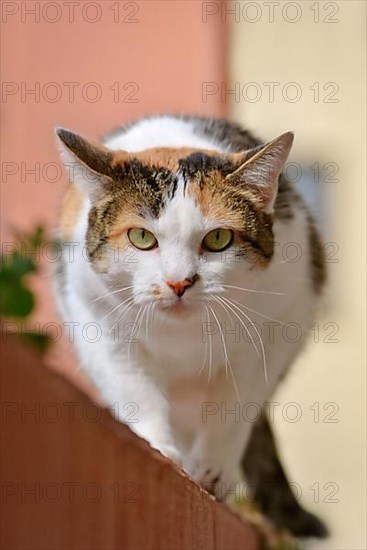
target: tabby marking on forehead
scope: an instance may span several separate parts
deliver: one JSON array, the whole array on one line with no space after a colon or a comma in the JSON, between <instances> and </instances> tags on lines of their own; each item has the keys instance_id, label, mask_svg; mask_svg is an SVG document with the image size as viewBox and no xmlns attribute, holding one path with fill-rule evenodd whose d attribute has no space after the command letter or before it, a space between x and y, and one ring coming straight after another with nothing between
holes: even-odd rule
<instances>
[{"instance_id":1,"label":"tabby marking on forehead","mask_svg":"<svg viewBox=\"0 0 367 550\"><path fill-rule=\"evenodd\" d=\"M161 147L157 148L146 149L142 151L132 153L120 152L119 151L114 154L112 161L112 167L114 168L119 165L121 166L134 160L138 160L141 164L150 168L154 167L159 168L166 168L169 170L176 172L178 171L182 160L194 154L204 154L210 157L221 157L221 153L214 150L206 150L191 148L174 148Z\"/></svg>"}]
</instances>

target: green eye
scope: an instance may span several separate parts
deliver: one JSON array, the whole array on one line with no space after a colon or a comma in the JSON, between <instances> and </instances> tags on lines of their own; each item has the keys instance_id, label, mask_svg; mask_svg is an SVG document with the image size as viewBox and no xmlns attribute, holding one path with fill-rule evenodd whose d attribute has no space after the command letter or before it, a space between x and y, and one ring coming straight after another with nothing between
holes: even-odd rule
<instances>
[{"instance_id":1,"label":"green eye","mask_svg":"<svg viewBox=\"0 0 367 550\"><path fill-rule=\"evenodd\" d=\"M137 248L143 250L149 250L153 248L158 244L156 238L153 233L143 228L131 228L128 232L128 237L131 243Z\"/></svg>"},{"instance_id":2,"label":"green eye","mask_svg":"<svg viewBox=\"0 0 367 550\"><path fill-rule=\"evenodd\" d=\"M218 252L222 251L228 247L232 242L233 238L233 234L232 230L223 228L219 228L209 232L203 239L203 244L205 248L209 251L214 252Z\"/></svg>"}]
</instances>

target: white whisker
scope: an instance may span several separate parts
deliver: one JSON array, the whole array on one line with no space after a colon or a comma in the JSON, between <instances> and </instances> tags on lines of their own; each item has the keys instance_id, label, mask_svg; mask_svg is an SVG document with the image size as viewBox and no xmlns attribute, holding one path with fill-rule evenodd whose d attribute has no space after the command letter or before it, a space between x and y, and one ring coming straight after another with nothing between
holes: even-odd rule
<instances>
[{"instance_id":1,"label":"white whisker","mask_svg":"<svg viewBox=\"0 0 367 550\"><path fill-rule=\"evenodd\" d=\"M228 377L228 366L230 371L230 372L238 402L240 402L240 399L237 384L234 375L232 367L228 357L227 352L223 331L219 321L216 314L211 306L208 306L213 315L215 319L221 334L222 344L222 348L224 353L225 361L226 373L226 377ZM214 297L213 294L212 297Z\"/></svg>"},{"instance_id":2,"label":"white whisker","mask_svg":"<svg viewBox=\"0 0 367 550\"><path fill-rule=\"evenodd\" d=\"M122 302L121 302L110 311L106 314L100 319L102 321L106 319L108 317L113 313L127 302L134 300L134 297L130 297L128 298Z\"/></svg>"},{"instance_id":3,"label":"white whisker","mask_svg":"<svg viewBox=\"0 0 367 550\"><path fill-rule=\"evenodd\" d=\"M243 307L247 310L260 316L271 321L279 323L284 326L287 324L279 320L268 316L258 311L248 307L241 303L231 298L231 301Z\"/></svg>"},{"instance_id":4,"label":"white whisker","mask_svg":"<svg viewBox=\"0 0 367 550\"><path fill-rule=\"evenodd\" d=\"M120 314L115 323L115 324L119 324L127 313L136 305L134 297L131 297L131 299L128 304L124 309L122 313Z\"/></svg>"},{"instance_id":5,"label":"white whisker","mask_svg":"<svg viewBox=\"0 0 367 550\"><path fill-rule=\"evenodd\" d=\"M207 351L208 345L207 338L205 341L205 347L204 358L200 369L198 373L198 375L199 377L202 373L205 367L206 363ZM208 310L206 306L204 306L205 308L207 319L208 325L209 323L209 317ZM203 335L203 330L202 332L202 337Z\"/></svg>"},{"instance_id":6,"label":"white whisker","mask_svg":"<svg viewBox=\"0 0 367 550\"><path fill-rule=\"evenodd\" d=\"M133 323L133 331L132 335L135 331L135 325L136 327L140 316L141 311L143 310L143 306L140 306L140 307L135 318L135 320ZM131 336L130 336L128 344L128 363L130 360L130 355L131 343L132 341Z\"/></svg>"},{"instance_id":7,"label":"white whisker","mask_svg":"<svg viewBox=\"0 0 367 550\"><path fill-rule=\"evenodd\" d=\"M150 302L148 305L148 308L145 321L145 336L146 342L148 345L149 335L149 330L148 332L149 324L149 316L151 311L154 304L154 302Z\"/></svg>"},{"instance_id":8,"label":"white whisker","mask_svg":"<svg viewBox=\"0 0 367 550\"><path fill-rule=\"evenodd\" d=\"M226 288L234 289L246 292L253 293L262 294L283 296L287 294L288 293L277 292L267 291L263 290L249 289L231 285L228 285L222 284L223 287Z\"/></svg>"},{"instance_id":9,"label":"white whisker","mask_svg":"<svg viewBox=\"0 0 367 550\"><path fill-rule=\"evenodd\" d=\"M212 357L213 353L212 344L212 336L210 332L209 333L209 369L208 378L208 382L209 384L211 380L212 370ZM210 318L209 311L207 306L205 306L206 310L207 318L209 324L210 322Z\"/></svg>"},{"instance_id":10,"label":"white whisker","mask_svg":"<svg viewBox=\"0 0 367 550\"><path fill-rule=\"evenodd\" d=\"M232 312L240 322L246 331L247 335L249 336L250 340L254 347L256 352L259 359L262 359L261 355L257 347L253 338L252 338L248 328L240 317L231 307L231 306L225 303L225 304ZM213 298L217 299L221 303L224 298L222 297L217 296L213 296Z\"/></svg>"},{"instance_id":11,"label":"white whisker","mask_svg":"<svg viewBox=\"0 0 367 550\"><path fill-rule=\"evenodd\" d=\"M91 303L97 302L98 301L102 299L110 296L133 288L132 284L131 286L120 288L111 292L108 292L92 300Z\"/></svg>"},{"instance_id":12,"label":"white whisker","mask_svg":"<svg viewBox=\"0 0 367 550\"><path fill-rule=\"evenodd\" d=\"M143 308L142 314L139 321L139 325L138 329L136 346L135 350L137 353L137 347L139 340L140 332L142 324L145 314L146 313L149 306L149 303L148 305L144 305Z\"/></svg>"},{"instance_id":13,"label":"white whisker","mask_svg":"<svg viewBox=\"0 0 367 550\"><path fill-rule=\"evenodd\" d=\"M244 312L230 300L227 298L221 298L224 300L228 303L228 302L236 309L242 313L250 323L254 329L259 339L259 340L261 347L263 356L264 376L266 384L268 385L267 367L266 363L266 359L265 350L262 338L257 328L249 316Z\"/></svg>"}]
</instances>

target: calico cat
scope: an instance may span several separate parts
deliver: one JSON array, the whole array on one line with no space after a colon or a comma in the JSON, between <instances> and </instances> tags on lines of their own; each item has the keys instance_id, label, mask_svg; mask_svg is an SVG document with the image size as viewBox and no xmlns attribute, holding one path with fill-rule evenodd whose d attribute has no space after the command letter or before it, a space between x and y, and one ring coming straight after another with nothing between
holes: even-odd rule
<instances>
[{"instance_id":1,"label":"calico cat","mask_svg":"<svg viewBox=\"0 0 367 550\"><path fill-rule=\"evenodd\" d=\"M145 118L124 127L97 144L62 128L56 130L62 155L72 182L61 211L60 234L64 249L56 295L65 321L75 322L75 344L82 367L122 422L126 420L132 403L136 407L130 427L221 499L239 483L250 483L259 506L273 522L299 536L325 536L326 528L316 517L302 509L291 490L279 460L269 424L264 411L255 425L243 416L243 407L250 405L261 410L303 346L325 278L323 248L311 216L302 199L281 172L294 142L290 131L265 144L237 125L221 120L163 115ZM278 326L294 323L300 335L297 341L286 339L280 331L269 330L274 323ZM292 242L301 252L297 261L288 261L284 252ZM95 326L96 337L86 337L85 326ZM79 243L71 259L69 243Z\"/></svg>"}]
</instances>

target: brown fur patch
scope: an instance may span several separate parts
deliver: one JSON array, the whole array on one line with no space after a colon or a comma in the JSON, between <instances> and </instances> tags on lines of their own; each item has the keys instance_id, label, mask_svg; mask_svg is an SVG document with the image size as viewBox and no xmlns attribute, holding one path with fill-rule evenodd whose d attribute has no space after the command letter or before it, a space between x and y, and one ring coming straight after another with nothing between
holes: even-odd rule
<instances>
[{"instance_id":1,"label":"brown fur patch","mask_svg":"<svg viewBox=\"0 0 367 550\"><path fill-rule=\"evenodd\" d=\"M270 261L273 255L274 247L274 239L272 229L272 217L261 210L257 205L253 194L250 189L239 187L224 178L220 171L214 170L207 174L198 173L197 178L188 185L188 192L200 205L203 214L232 229L235 233L235 239L234 244L238 255L244 257L259 267L265 267Z\"/></svg>"},{"instance_id":2,"label":"brown fur patch","mask_svg":"<svg viewBox=\"0 0 367 550\"><path fill-rule=\"evenodd\" d=\"M61 209L60 222L59 226L60 228L60 235L63 240L66 241L71 239L73 231L79 219L79 216L84 202L84 198L81 192L74 186L70 186L64 198Z\"/></svg>"},{"instance_id":3,"label":"brown fur patch","mask_svg":"<svg viewBox=\"0 0 367 550\"><path fill-rule=\"evenodd\" d=\"M130 228L135 227L143 227L145 224L145 219L142 217L131 212L121 212L121 215L118 216L113 224L113 226L107 238L112 241L120 239L123 234Z\"/></svg>"},{"instance_id":4,"label":"brown fur patch","mask_svg":"<svg viewBox=\"0 0 367 550\"><path fill-rule=\"evenodd\" d=\"M116 252L127 247L134 248L129 239L127 235L128 228L137 227L145 227L145 219L135 213L124 210L117 216L107 237L110 246L116 250Z\"/></svg>"}]
</instances>

